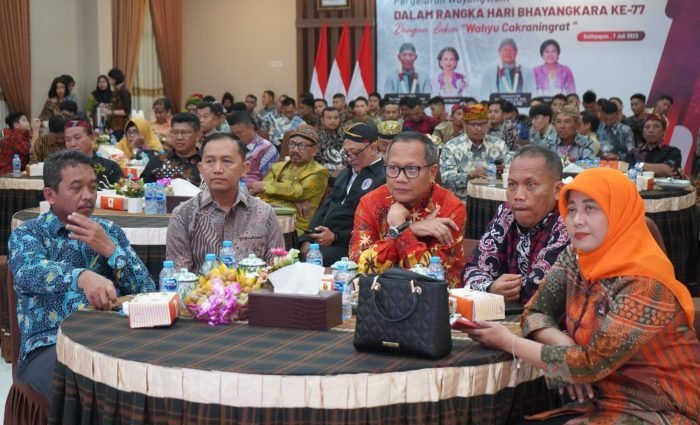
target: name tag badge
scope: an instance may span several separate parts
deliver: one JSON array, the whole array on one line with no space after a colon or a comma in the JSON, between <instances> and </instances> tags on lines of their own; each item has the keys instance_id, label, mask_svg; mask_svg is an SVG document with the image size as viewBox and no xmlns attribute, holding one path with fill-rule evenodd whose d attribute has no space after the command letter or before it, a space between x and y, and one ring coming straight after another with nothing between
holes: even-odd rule
<instances>
[{"instance_id":1,"label":"name tag badge","mask_svg":"<svg viewBox=\"0 0 700 425\"><path fill-rule=\"evenodd\" d=\"M366 178L362 183L361 188L366 191L371 186L373 181L371 178Z\"/></svg>"}]
</instances>

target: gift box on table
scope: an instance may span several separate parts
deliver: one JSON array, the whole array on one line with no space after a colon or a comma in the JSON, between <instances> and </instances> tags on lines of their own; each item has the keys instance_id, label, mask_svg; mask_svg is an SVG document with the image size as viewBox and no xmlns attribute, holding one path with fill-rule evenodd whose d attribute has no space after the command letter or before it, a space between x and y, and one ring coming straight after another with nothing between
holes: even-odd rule
<instances>
[{"instance_id":1,"label":"gift box on table","mask_svg":"<svg viewBox=\"0 0 700 425\"><path fill-rule=\"evenodd\" d=\"M31 164L29 165L25 168L27 176L36 177L43 176L43 172L44 164L42 161L41 163Z\"/></svg>"},{"instance_id":2,"label":"gift box on table","mask_svg":"<svg viewBox=\"0 0 700 425\"><path fill-rule=\"evenodd\" d=\"M154 292L150 293L142 293L137 295L129 302L128 307L129 324L131 328L139 328L165 326L170 326L178 317L180 310L180 295L176 292Z\"/></svg>"},{"instance_id":3,"label":"gift box on table","mask_svg":"<svg viewBox=\"0 0 700 425\"><path fill-rule=\"evenodd\" d=\"M505 302L503 296L486 292L472 290L467 288L450 289L450 298L457 304L456 312L462 315L462 317L472 320L501 320L505 319Z\"/></svg>"},{"instance_id":4,"label":"gift box on table","mask_svg":"<svg viewBox=\"0 0 700 425\"><path fill-rule=\"evenodd\" d=\"M601 160L599 166L602 167L606 167L616 169L623 172L627 172L629 168L629 163L628 163L624 161L612 160Z\"/></svg>"},{"instance_id":5,"label":"gift box on table","mask_svg":"<svg viewBox=\"0 0 700 425\"><path fill-rule=\"evenodd\" d=\"M320 291L318 295L286 294L273 292L267 288L249 293L248 301L249 313L248 323L252 326L274 327L311 330L328 330L342 323L341 313L342 301L341 293L337 291Z\"/></svg>"},{"instance_id":6,"label":"gift box on table","mask_svg":"<svg viewBox=\"0 0 700 425\"><path fill-rule=\"evenodd\" d=\"M123 176L126 177L132 176L139 177L145 168L146 167L140 166L122 166L121 168Z\"/></svg>"},{"instance_id":7,"label":"gift box on table","mask_svg":"<svg viewBox=\"0 0 700 425\"><path fill-rule=\"evenodd\" d=\"M110 194L100 194L99 199L99 207L103 209L120 210L128 210L128 198L120 195Z\"/></svg>"}]
</instances>

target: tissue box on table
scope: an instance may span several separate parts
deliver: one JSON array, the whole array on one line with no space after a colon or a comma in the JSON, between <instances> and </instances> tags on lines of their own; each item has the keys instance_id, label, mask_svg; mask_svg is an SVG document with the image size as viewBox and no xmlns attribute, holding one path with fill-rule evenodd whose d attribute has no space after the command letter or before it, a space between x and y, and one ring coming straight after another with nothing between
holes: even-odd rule
<instances>
[{"instance_id":1,"label":"tissue box on table","mask_svg":"<svg viewBox=\"0 0 700 425\"><path fill-rule=\"evenodd\" d=\"M610 160L601 160L600 163L600 167L606 167L616 169L623 172L627 172L629 168L629 163L625 162L626 161Z\"/></svg>"},{"instance_id":2,"label":"tissue box on table","mask_svg":"<svg viewBox=\"0 0 700 425\"><path fill-rule=\"evenodd\" d=\"M273 272L267 277L275 288L275 292L268 290L260 290L249 293L248 301L249 309L249 325L256 326L275 327L312 330L327 330L342 323L341 313L342 301L341 293L336 291L319 291L320 284L324 269L322 267L306 263L296 263Z\"/></svg>"},{"instance_id":3,"label":"tissue box on table","mask_svg":"<svg viewBox=\"0 0 700 425\"><path fill-rule=\"evenodd\" d=\"M138 328L164 326L169 326L175 321L179 314L180 310L180 298L178 293L174 292L155 292L151 293L142 293L137 295L129 302L128 307L129 324L131 328Z\"/></svg>"},{"instance_id":4,"label":"tissue box on table","mask_svg":"<svg viewBox=\"0 0 700 425\"><path fill-rule=\"evenodd\" d=\"M450 289L450 298L453 298L457 304L457 313L470 320L501 320L505 319L505 304L504 297L501 295L478 291L465 288Z\"/></svg>"},{"instance_id":5,"label":"tissue box on table","mask_svg":"<svg viewBox=\"0 0 700 425\"><path fill-rule=\"evenodd\" d=\"M25 169L26 170L27 176L35 177L36 176L43 176L43 172L44 164L43 162L39 163L33 164L28 165Z\"/></svg>"},{"instance_id":6,"label":"tissue box on table","mask_svg":"<svg viewBox=\"0 0 700 425\"><path fill-rule=\"evenodd\" d=\"M128 202L126 197L120 195L112 194L100 194L99 199L99 207L103 209L120 210L128 210Z\"/></svg>"}]
</instances>

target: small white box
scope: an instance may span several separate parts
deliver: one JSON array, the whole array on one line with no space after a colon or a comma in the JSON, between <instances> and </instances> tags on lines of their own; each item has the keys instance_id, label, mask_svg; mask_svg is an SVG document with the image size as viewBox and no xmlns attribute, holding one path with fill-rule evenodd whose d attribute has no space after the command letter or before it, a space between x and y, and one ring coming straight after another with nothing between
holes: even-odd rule
<instances>
[{"instance_id":1,"label":"small white box","mask_svg":"<svg viewBox=\"0 0 700 425\"><path fill-rule=\"evenodd\" d=\"M43 176L43 172L44 164L42 161L41 163L33 164L28 165L25 169L27 174L27 176L36 177Z\"/></svg>"},{"instance_id":2,"label":"small white box","mask_svg":"<svg viewBox=\"0 0 700 425\"><path fill-rule=\"evenodd\" d=\"M450 289L450 297L456 299L457 309L457 313L470 320L501 320L505 319L505 301L502 295L478 291L466 288Z\"/></svg>"},{"instance_id":3,"label":"small white box","mask_svg":"<svg viewBox=\"0 0 700 425\"><path fill-rule=\"evenodd\" d=\"M153 292L151 293L142 293L135 296L133 300L128 303L128 309L129 323L131 328L142 328L147 327L170 326L177 318L180 311L180 298L178 292Z\"/></svg>"}]
</instances>

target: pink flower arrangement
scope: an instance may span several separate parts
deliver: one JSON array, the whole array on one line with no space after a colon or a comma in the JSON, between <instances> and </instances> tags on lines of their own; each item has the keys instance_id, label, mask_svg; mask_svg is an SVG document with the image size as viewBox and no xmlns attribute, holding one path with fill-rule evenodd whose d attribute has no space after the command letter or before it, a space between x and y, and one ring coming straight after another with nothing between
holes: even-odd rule
<instances>
[{"instance_id":1,"label":"pink flower arrangement","mask_svg":"<svg viewBox=\"0 0 700 425\"><path fill-rule=\"evenodd\" d=\"M214 326L222 324L228 324L239 314L240 308L238 304L237 296L241 293L241 286L237 283L225 285L220 278L215 278L210 281L211 285L211 294L203 302L196 304L188 304L187 307L196 319L209 322L208 324Z\"/></svg>"},{"instance_id":2,"label":"pink flower arrangement","mask_svg":"<svg viewBox=\"0 0 700 425\"><path fill-rule=\"evenodd\" d=\"M139 179L121 178L114 186L114 190L115 188L117 194L130 198L136 198L143 197L145 192L144 183L143 179Z\"/></svg>"}]
</instances>

